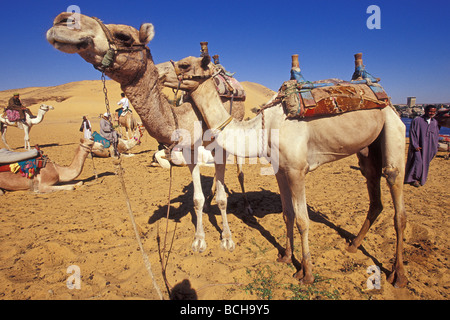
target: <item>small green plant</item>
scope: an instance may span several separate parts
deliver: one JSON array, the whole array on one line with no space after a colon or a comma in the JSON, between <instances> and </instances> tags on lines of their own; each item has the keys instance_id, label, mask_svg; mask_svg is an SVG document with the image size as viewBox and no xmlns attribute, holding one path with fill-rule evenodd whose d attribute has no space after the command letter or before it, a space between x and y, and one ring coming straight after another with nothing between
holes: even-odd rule
<instances>
[{"instance_id":1,"label":"small green plant","mask_svg":"<svg viewBox=\"0 0 450 320\"><path fill-rule=\"evenodd\" d=\"M260 269L256 270L256 274L253 278L253 281L244 287L244 290L248 293L252 294L256 294L259 299L268 300L273 299L273 290L277 288L279 284L274 278L274 274L270 267L266 265ZM250 275L251 271L247 268L247 274Z\"/></svg>"},{"instance_id":2,"label":"small green plant","mask_svg":"<svg viewBox=\"0 0 450 320\"><path fill-rule=\"evenodd\" d=\"M242 288L248 293L254 294L259 298L257 299L268 300L276 299L279 297L275 297L275 290L279 289L286 290L280 298L294 300L340 300L339 290L335 289L331 291L321 288L326 284L328 288L332 279L325 279L315 273L315 280L313 284L308 285L296 284L283 284L275 279L275 272L273 272L267 264L253 272L247 268L247 274L251 276L253 274L251 282Z\"/></svg>"}]
</instances>

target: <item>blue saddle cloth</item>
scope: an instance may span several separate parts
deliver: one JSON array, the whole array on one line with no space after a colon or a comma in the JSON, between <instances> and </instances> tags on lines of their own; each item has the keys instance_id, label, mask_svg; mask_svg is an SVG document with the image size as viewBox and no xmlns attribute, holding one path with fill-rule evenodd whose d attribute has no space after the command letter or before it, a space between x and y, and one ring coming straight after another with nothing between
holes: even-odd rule
<instances>
[{"instance_id":1,"label":"blue saddle cloth","mask_svg":"<svg viewBox=\"0 0 450 320\"><path fill-rule=\"evenodd\" d=\"M102 144L105 148L109 148L111 144L110 141L101 136L100 134L95 131L94 131L92 135L94 142L97 142Z\"/></svg>"}]
</instances>

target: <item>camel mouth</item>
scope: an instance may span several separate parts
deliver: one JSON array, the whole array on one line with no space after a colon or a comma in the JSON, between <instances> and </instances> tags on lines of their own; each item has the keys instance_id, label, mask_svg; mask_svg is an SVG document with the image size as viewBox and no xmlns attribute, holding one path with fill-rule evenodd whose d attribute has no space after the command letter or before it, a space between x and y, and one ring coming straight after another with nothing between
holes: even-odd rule
<instances>
[{"instance_id":1,"label":"camel mouth","mask_svg":"<svg viewBox=\"0 0 450 320\"><path fill-rule=\"evenodd\" d=\"M92 38L86 37L75 40L71 39L67 39L63 37L58 35L54 29L50 29L47 34L47 41L56 49L66 53L78 53L87 49L93 42Z\"/></svg>"}]
</instances>

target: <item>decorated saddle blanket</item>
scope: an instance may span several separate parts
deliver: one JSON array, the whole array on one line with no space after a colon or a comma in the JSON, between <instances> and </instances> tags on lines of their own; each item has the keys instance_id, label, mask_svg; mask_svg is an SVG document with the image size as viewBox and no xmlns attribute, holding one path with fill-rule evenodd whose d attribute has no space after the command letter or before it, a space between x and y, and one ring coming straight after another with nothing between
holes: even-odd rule
<instances>
[{"instance_id":1,"label":"decorated saddle blanket","mask_svg":"<svg viewBox=\"0 0 450 320\"><path fill-rule=\"evenodd\" d=\"M20 119L20 115L19 111L10 109L6 109L6 111L5 112L7 117L10 122L15 122Z\"/></svg>"},{"instance_id":2,"label":"decorated saddle blanket","mask_svg":"<svg viewBox=\"0 0 450 320\"><path fill-rule=\"evenodd\" d=\"M0 172L9 172L21 174L24 177L31 179L35 177L40 171L40 170L46 166L48 159L48 157L44 155L37 150L33 150L28 152L15 152L7 151L11 153L30 154L32 152L36 155L30 158L26 158L21 161L12 161L7 164L5 164L4 160L1 161ZM15 157L20 158L21 154ZM10 157L10 161L14 157ZM3 148L0 153L3 153Z\"/></svg>"},{"instance_id":3,"label":"decorated saddle blanket","mask_svg":"<svg viewBox=\"0 0 450 320\"><path fill-rule=\"evenodd\" d=\"M111 144L111 142L105 138L101 136L98 132L94 131L92 134L92 138L94 139L94 142L97 142L103 145L104 148L109 148Z\"/></svg>"},{"instance_id":4,"label":"decorated saddle blanket","mask_svg":"<svg viewBox=\"0 0 450 320\"><path fill-rule=\"evenodd\" d=\"M281 100L286 114L288 118L300 118L318 116L334 115L352 111L370 109L380 109L384 108L390 104L389 98L382 87L376 83L368 83L364 81L352 82L346 82L341 80L331 79L331 82L299 82L296 80L292 80L284 82L279 91L278 96Z\"/></svg>"},{"instance_id":5,"label":"decorated saddle blanket","mask_svg":"<svg viewBox=\"0 0 450 320\"><path fill-rule=\"evenodd\" d=\"M233 98L235 100L245 100L246 98L245 90L242 86L235 78L228 75L222 72L214 77L214 81L218 92L221 97L229 98Z\"/></svg>"}]
</instances>

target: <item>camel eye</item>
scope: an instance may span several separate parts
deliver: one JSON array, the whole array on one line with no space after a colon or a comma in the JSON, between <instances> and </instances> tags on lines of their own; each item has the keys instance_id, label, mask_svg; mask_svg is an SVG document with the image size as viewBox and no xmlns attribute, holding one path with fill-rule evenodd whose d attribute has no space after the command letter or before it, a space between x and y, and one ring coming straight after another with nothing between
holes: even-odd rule
<instances>
[{"instance_id":1,"label":"camel eye","mask_svg":"<svg viewBox=\"0 0 450 320\"><path fill-rule=\"evenodd\" d=\"M186 63L183 64L180 64L178 67L181 69L186 71L187 70L190 68L190 65Z\"/></svg>"},{"instance_id":2,"label":"camel eye","mask_svg":"<svg viewBox=\"0 0 450 320\"><path fill-rule=\"evenodd\" d=\"M135 41L133 39L130 35L120 32L116 33L114 35L116 39L127 44L130 44Z\"/></svg>"}]
</instances>

